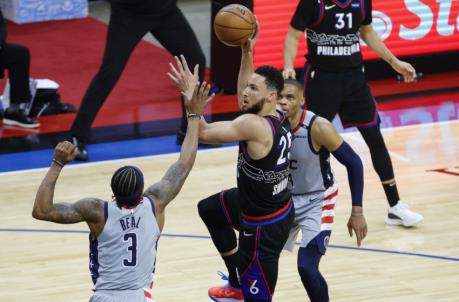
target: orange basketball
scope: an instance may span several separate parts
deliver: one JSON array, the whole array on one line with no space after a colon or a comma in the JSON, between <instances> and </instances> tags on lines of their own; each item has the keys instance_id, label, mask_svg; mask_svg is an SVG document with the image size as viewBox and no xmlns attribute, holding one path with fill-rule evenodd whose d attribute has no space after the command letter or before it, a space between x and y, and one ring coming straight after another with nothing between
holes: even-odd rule
<instances>
[{"instance_id":1,"label":"orange basketball","mask_svg":"<svg viewBox=\"0 0 459 302\"><path fill-rule=\"evenodd\" d=\"M255 17L247 7L237 4L231 4L220 9L214 20L214 32L219 40L226 45L234 47L240 46L246 42L250 38L254 36L257 30L257 25Z\"/></svg>"}]
</instances>

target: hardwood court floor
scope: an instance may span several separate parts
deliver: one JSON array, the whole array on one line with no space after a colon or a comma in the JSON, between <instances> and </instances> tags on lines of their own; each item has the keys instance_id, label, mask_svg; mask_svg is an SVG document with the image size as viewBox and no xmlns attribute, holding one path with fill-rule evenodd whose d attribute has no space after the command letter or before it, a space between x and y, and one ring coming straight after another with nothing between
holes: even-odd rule
<instances>
[{"instance_id":1,"label":"hardwood court floor","mask_svg":"<svg viewBox=\"0 0 459 302\"><path fill-rule=\"evenodd\" d=\"M332 244L322 261L321 268L328 282L332 301L459 301L459 121L384 130L384 134L390 150L402 198L426 218L418 228L406 229L384 225L383 218L387 207L382 189L374 171L366 147L358 134L346 134L346 139L362 156L365 166L365 212L369 228L369 232L361 250L344 248L356 246L355 239L350 238L345 227L350 209L350 197L345 169L334 161L333 165L341 185L334 233L330 242ZM3 214L0 225L0 301L42 301L51 302L74 301L88 301L91 294L91 283L88 268L88 234L81 232L32 232L32 230L53 230L84 231L88 229L84 224L60 225L32 220L31 213L35 192L46 170L42 170L0 174L0 203ZM173 236L167 234L207 236L207 231L197 213L196 204L198 200L218 191L235 185L236 147L199 152L196 165L182 191L167 211L167 219L164 234L159 243L154 295L158 302L173 301L208 301L207 290L209 286L224 283L216 277L217 270L224 270L224 266L208 238ZM72 201L89 196L107 199L111 196L109 181L114 170L122 164L136 164L144 171L147 185L159 179L170 164L177 158L176 154L66 167L57 183L55 201ZM281 255L279 279L274 301L308 301L296 270L296 252ZM443 168L446 173L429 171Z\"/></svg>"}]
</instances>

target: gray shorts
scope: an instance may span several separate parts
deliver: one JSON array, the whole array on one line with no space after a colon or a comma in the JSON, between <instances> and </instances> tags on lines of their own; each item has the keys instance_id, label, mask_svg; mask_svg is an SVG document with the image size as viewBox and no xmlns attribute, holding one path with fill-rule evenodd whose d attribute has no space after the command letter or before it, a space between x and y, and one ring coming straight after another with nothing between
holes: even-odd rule
<instances>
[{"instance_id":1,"label":"gray shorts","mask_svg":"<svg viewBox=\"0 0 459 302\"><path fill-rule=\"evenodd\" d=\"M312 239L318 235L321 229L322 208L324 197L324 192L315 193L306 195L292 195L295 211L295 219L287 242L283 248L287 250L292 251L295 244L297 236L301 229L302 237L300 245L301 247L305 247Z\"/></svg>"},{"instance_id":2,"label":"gray shorts","mask_svg":"<svg viewBox=\"0 0 459 302\"><path fill-rule=\"evenodd\" d=\"M147 289L139 289L137 290L99 290L95 291L89 302L151 302L155 301L151 298L151 292Z\"/></svg>"}]
</instances>

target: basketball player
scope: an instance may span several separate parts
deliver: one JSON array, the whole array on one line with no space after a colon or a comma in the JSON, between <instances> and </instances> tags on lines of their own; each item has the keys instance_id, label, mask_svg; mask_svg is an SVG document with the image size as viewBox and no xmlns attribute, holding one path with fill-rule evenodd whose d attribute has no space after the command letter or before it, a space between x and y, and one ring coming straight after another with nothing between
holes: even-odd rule
<instances>
[{"instance_id":1,"label":"basketball player","mask_svg":"<svg viewBox=\"0 0 459 302\"><path fill-rule=\"evenodd\" d=\"M277 281L279 256L288 238L294 216L294 211L288 188L289 162L289 155L291 144L291 134L287 120L281 112L276 111L276 105L283 87L283 79L280 71L270 66L262 66L253 71L252 58L253 42L249 41L242 46L241 72L238 81L238 103L243 114L234 120L207 124L202 118L199 138L206 143L226 143L239 141L239 151L237 169L237 189L231 189L225 193L212 195L199 203L199 212L208 229L215 244L229 268L231 281L232 287L210 289L209 296L215 301L239 301L244 297L245 301L271 301ZM185 85L181 85L182 79L189 79L184 82L191 82L195 80L186 66L170 75L178 84L182 91L186 90ZM220 207L220 202L226 199L240 201L240 207L233 208L234 212L231 216L220 208L215 215L216 207ZM240 232L238 241L230 224L226 224L227 228L221 228L220 224L228 221L232 217L237 217L233 222ZM240 287L238 282L237 274L240 278ZM225 289L230 291L227 295Z\"/></svg>"},{"instance_id":2,"label":"basketball player","mask_svg":"<svg viewBox=\"0 0 459 302\"><path fill-rule=\"evenodd\" d=\"M165 208L178 194L194 163L198 145L199 121L204 109L210 86L204 82L200 87L194 87L194 93L191 101L186 97L185 102L188 112L188 128L178 161L171 166L161 180L144 190L144 181L142 172L135 166L123 166L114 173L111 180L111 187L115 198L110 203L96 198L84 198L72 204L66 203L53 203L54 188L62 168L75 158L76 146L67 141L57 144L51 165L37 192L32 214L34 218L64 224L86 222L90 230L90 268L94 286L91 302L130 302L151 301L150 289L152 284L156 258L157 242L165 222Z\"/></svg>"},{"instance_id":3,"label":"basketball player","mask_svg":"<svg viewBox=\"0 0 459 302\"><path fill-rule=\"evenodd\" d=\"M374 168L381 181L390 207L384 221L391 225L402 225L406 227L414 226L423 220L422 216L410 210L406 204L400 202L399 196L390 157L380 130L380 122L374 99L366 82L359 42L360 37L376 53L391 65L394 70L403 75L405 81L410 82L415 80L416 73L414 68L408 63L398 60L387 48L372 27L372 0L322 0L316 1L300 0L293 17L285 40L284 55L284 78L296 78L293 63L297 50L298 42L304 31L307 38L308 50L304 81L306 104L307 109L331 121L338 112L344 127L357 127L370 150Z\"/></svg>"},{"instance_id":4,"label":"basketball player","mask_svg":"<svg viewBox=\"0 0 459 302\"><path fill-rule=\"evenodd\" d=\"M338 187L330 166L330 152L341 163L346 167L352 200L352 209L348 224L348 229L350 236L355 231L358 247L367 234L367 225L363 215L362 198L364 183L362 162L359 157L343 139L329 121L301 108L303 101L303 91L302 86L297 80L287 79L284 83L284 89L279 104L290 121L294 138L290 156L290 169L291 177L289 182L292 187L292 197L295 209L295 220L286 249L292 251L298 233L301 228L302 237L298 254L297 267L303 284L311 302L324 302L329 301L328 288L327 284L319 269L320 258L325 254L332 229L334 218L334 209L338 192Z\"/></svg>"}]
</instances>

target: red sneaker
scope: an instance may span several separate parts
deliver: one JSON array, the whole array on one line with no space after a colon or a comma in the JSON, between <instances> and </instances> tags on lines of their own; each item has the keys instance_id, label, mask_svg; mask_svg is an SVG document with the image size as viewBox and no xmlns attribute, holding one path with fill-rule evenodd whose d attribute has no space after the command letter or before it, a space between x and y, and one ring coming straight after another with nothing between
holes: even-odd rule
<instances>
[{"instance_id":1,"label":"red sneaker","mask_svg":"<svg viewBox=\"0 0 459 302\"><path fill-rule=\"evenodd\" d=\"M244 300L242 292L242 291L243 290L232 287L229 283L225 285L213 287L209 289L208 294L211 300L218 302L243 302ZM219 273L222 277L223 280L228 280L228 279L223 273L219 272Z\"/></svg>"}]
</instances>

